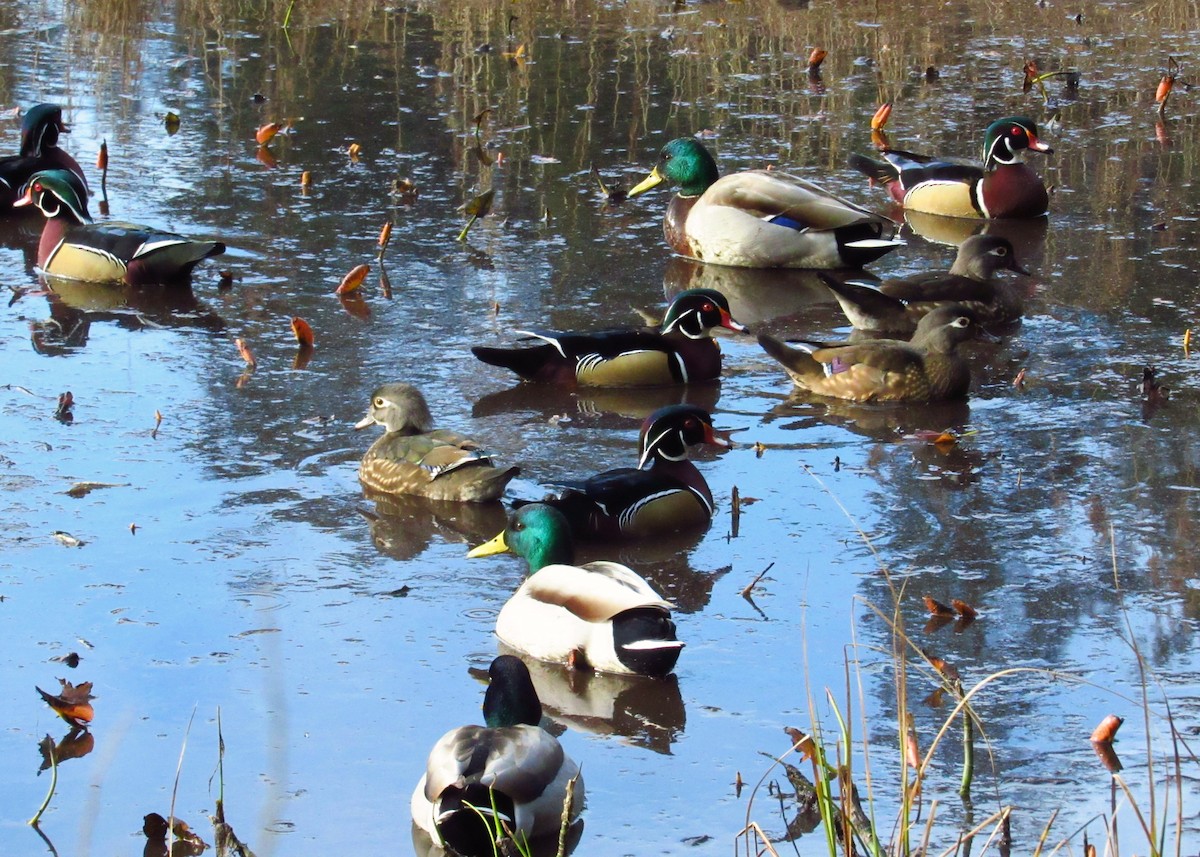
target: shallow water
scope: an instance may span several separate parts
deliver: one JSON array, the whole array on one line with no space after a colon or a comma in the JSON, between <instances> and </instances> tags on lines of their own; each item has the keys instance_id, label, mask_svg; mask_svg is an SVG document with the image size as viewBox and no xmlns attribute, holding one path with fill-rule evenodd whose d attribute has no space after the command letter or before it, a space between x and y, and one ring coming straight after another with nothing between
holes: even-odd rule
<instances>
[{"instance_id":1,"label":"shallow water","mask_svg":"<svg viewBox=\"0 0 1200 857\"><path fill-rule=\"evenodd\" d=\"M140 853L142 815L174 811L211 842L219 709L225 745L224 790L228 820L257 853L388 853L409 840L408 797L429 747L446 728L477 719L495 615L522 575L515 557L466 561L465 551L503 526L500 508L375 507L358 488L354 468L372 433L352 430L377 382L402 378L423 388L440 425L466 430L523 467L512 496L539 497L544 484L630 461L641 416L670 397L524 390L470 356L467 345L508 341L514 328L616 326L689 285L718 284L743 322L783 335L840 336L845 324L807 276L706 269L668 258L659 230L667 194L606 206L587 174L593 162L609 180L637 181L668 138L704 130L725 171L779 162L881 211L886 200L844 165L847 153L870 150L868 119L880 98L897 102L889 130L897 146L971 156L989 119L1016 111L1038 115L1055 152L1041 167L1055 191L1049 223L1016 236L1031 295L1027 319L1011 338L977 348L975 391L967 407L886 409L795 399L786 377L750 339L724 338L727 376L720 386L687 392L740 441L733 451L696 453L720 507L709 532L617 551L678 601L684 650L675 680L660 685L542 671L536 676L568 751L584 765L589 797L579 854L725 854L748 816L782 836L779 801L751 788L789 741L781 727L837 729L825 689L843 706L852 692L855 741L867 737L881 835L891 835L899 781L887 566L914 642L955 665L968 687L1003 669L1039 667L990 682L974 701L983 724L973 821L1012 804L1015 841L1028 850L1056 808L1055 843L1107 811L1110 781L1086 739L1107 712L1129 718L1117 747L1143 811L1149 789L1135 640L1149 670L1156 787L1165 796L1168 708L1185 737L1196 730L1196 380L1180 341L1196 317L1196 102L1181 84L1159 129L1151 95L1168 54L1186 54L1198 23L1190 6L944 4L935 29L923 25L925 4L537 4L512 8L481 4L354 5L347 15L298 14L285 37L280 6L255 13L135 2L121 5L0 4L0 104L61 101L74 131L64 144L89 169L107 139L111 216L226 240L229 254L198 269L192 295L41 285L31 266L39 223L2 225L0 265L12 298L0 316L0 501L4 508L0 698L0 851L43 854L47 847L26 824L48 789L36 743L67 731L33 689L94 681L94 752L65 762L41 828L61 855ZM958 732L939 746L925 786L943 849L972 815L958 802ZM951 235L918 223L906 246L871 267L880 277L949 265ZM1021 95L1021 65L1033 56L1044 69L1079 68L1078 93L1051 79L1053 122L1035 94ZM908 693L922 749L950 711L921 703L938 682L913 660ZM982 614L969 628L924 631L923 595L971 602ZM459 245L460 204L493 185L497 207ZM362 304L341 305L332 290L358 263L373 265ZM315 328L317 349L306 368L294 369L293 314ZM1143 366L1155 364L1171 400L1149 409L1139 394ZM388 217L397 226L385 259L393 298L382 297L375 238ZM260 156L252 139L258 125L290 117L295 126ZM947 452L911 435L949 426L965 437ZM1184 843L1195 843L1193 772L1185 768ZM819 86L804 71L812 45L830 49ZM420 186L415 203L388 193L397 175ZM59 393L76 398L70 425L53 418ZM0 122L0 149L16 150L17 122ZM845 658L862 659L862 681L847 689ZM64 493L77 481L113 483L79 498ZM475 154L474 116L485 108L483 154ZM234 339L248 342L259 364L248 372ZM744 500L735 537L730 513L735 486ZM73 651L84 657L76 670L49 659ZM820 853L820 833L800 839L801 853ZM167 110L182 117L178 134L164 130ZM770 565L748 601L740 592ZM527 61L502 56L524 42Z\"/></svg>"}]
</instances>

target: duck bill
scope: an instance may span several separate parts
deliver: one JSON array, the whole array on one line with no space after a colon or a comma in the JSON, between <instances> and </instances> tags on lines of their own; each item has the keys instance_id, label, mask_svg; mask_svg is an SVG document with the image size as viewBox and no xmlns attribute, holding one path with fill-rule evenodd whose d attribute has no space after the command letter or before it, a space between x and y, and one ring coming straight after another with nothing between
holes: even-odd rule
<instances>
[{"instance_id":1,"label":"duck bill","mask_svg":"<svg viewBox=\"0 0 1200 857\"><path fill-rule=\"evenodd\" d=\"M743 333L747 331L746 326L734 320L728 312L722 310L720 326L735 332Z\"/></svg>"},{"instance_id":2,"label":"duck bill","mask_svg":"<svg viewBox=\"0 0 1200 857\"><path fill-rule=\"evenodd\" d=\"M354 425L354 430L361 430L366 428L375 423L375 421L369 412L368 414ZM15 205L19 204L19 202L13 204Z\"/></svg>"},{"instance_id":3,"label":"duck bill","mask_svg":"<svg viewBox=\"0 0 1200 857\"><path fill-rule=\"evenodd\" d=\"M1030 276L1030 272L1018 263L1015 258L1011 257L1007 269L1016 273L1026 276Z\"/></svg>"},{"instance_id":4,"label":"duck bill","mask_svg":"<svg viewBox=\"0 0 1200 857\"><path fill-rule=\"evenodd\" d=\"M1053 153L1053 148L1040 140L1034 135L1031 132L1028 136L1028 147L1030 150L1046 154Z\"/></svg>"},{"instance_id":5,"label":"duck bill","mask_svg":"<svg viewBox=\"0 0 1200 857\"><path fill-rule=\"evenodd\" d=\"M34 204L32 187L32 183L28 183L23 189L23 195L12 203L13 208L29 206Z\"/></svg>"},{"instance_id":6,"label":"duck bill","mask_svg":"<svg viewBox=\"0 0 1200 857\"><path fill-rule=\"evenodd\" d=\"M502 532L487 542L472 549L467 553L467 558L475 558L507 552L509 549L504 537L504 532Z\"/></svg>"},{"instance_id":7,"label":"duck bill","mask_svg":"<svg viewBox=\"0 0 1200 857\"><path fill-rule=\"evenodd\" d=\"M732 447L732 442L729 436L729 432L717 429L711 426L707 426L704 441L707 444L721 448L727 449Z\"/></svg>"},{"instance_id":8,"label":"duck bill","mask_svg":"<svg viewBox=\"0 0 1200 857\"><path fill-rule=\"evenodd\" d=\"M628 192L627 197L630 198L639 195L660 185L666 179L656 166L647 177Z\"/></svg>"}]
</instances>

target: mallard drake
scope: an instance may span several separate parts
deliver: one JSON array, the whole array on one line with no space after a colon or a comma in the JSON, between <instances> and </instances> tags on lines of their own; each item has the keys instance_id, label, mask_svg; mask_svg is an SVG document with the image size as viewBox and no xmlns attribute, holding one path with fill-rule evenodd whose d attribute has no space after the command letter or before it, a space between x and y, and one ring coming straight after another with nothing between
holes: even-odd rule
<instances>
[{"instance_id":1,"label":"mallard drake","mask_svg":"<svg viewBox=\"0 0 1200 857\"><path fill-rule=\"evenodd\" d=\"M576 538L639 538L708 525L714 510L713 497L704 477L687 456L688 446L703 443L727 448L729 442L715 434L710 413L694 405L678 404L660 408L646 418L640 432L638 466L612 469L595 475L576 485L567 487L557 496L542 500L564 514Z\"/></svg>"},{"instance_id":2,"label":"mallard drake","mask_svg":"<svg viewBox=\"0 0 1200 857\"><path fill-rule=\"evenodd\" d=\"M1046 215L1048 208L1048 193L1042 180L1024 161L1027 152L1051 153L1053 149L1038 139L1036 123L1030 118L1014 116L996 120L986 128L982 165L961 163L894 149L882 150L883 162L860 155L851 155L850 165L885 186L895 201L908 209L946 216L968 218L1032 218Z\"/></svg>"},{"instance_id":3,"label":"mallard drake","mask_svg":"<svg viewBox=\"0 0 1200 857\"><path fill-rule=\"evenodd\" d=\"M673 299L657 329L631 329L599 331L588 333L550 333L523 331L516 332L543 342L530 348L472 347L472 352L483 362L509 369L526 380L608 387L652 386L717 380L721 369L721 350L711 333L718 326L740 333L746 329L731 317L727 300L721 293L710 289L694 289L679 294Z\"/></svg>"},{"instance_id":4,"label":"mallard drake","mask_svg":"<svg viewBox=\"0 0 1200 857\"><path fill-rule=\"evenodd\" d=\"M540 660L584 666L603 672L661 676L672 672L682 648L670 616L671 603L663 599L642 576L622 564L603 561L574 566L574 549L570 525L560 511L541 503L522 506L513 512L504 531L488 542L469 551L468 557L480 557L509 551L527 560L530 575L503 607L497 619L496 634L507 645Z\"/></svg>"},{"instance_id":5,"label":"mallard drake","mask_svg":"<svg viewBox=\"0 0 1200 857\"><path fill-rule=\"evenodd\" d=\"M35 172L60 168L75 174L86 189L86 179L80 166L72 157L58 146L59 134L69 133L69 127L63 122L61 105L49 103L41 103L30 108L22 118L20 154L0 159L0 212L8 212L20 196L24 186Z\"/></svg>"},{"instance_id":6,"label":"mallard drake","mask_svg":"<svg viewBox=\"0 0 1200 857\"><path fill-rule=\"evenodd\" d=\"M507 828L518 843L558 835L572 778L570 820L577 818L584 804L584 784L577 764L567 756L557 739L540 727L542 708L525 663L513 655L500 655L489 667L490 683L483 702L485 726L469 725L450 730L433 746L425 771L411 797L413 821L437 842L443 842L460 854L475 857L495 854L496 826Z\"/></svg>"},{"instance_id":7,"label":"mallard drake","mask_svg":"<svg viewBox=\"0 0 1200 857\"><path fill-rule=\"evenodd\" d=\"M88 211L86 188L78 176L67 170L55 169L35 173L26 184L23 196L14 203L14 207L35 205L47 218L39 243L38 266L47 274L70 279L97 282L124 281L132 285L172 283L187 278L196 264L204 259L224 253L225 245L220 242L204 242L137 224L118 222L94 223Z\"/></svg>"},{"instance_id":8,"label":"mallard drake","mask_svg":"<svg viewBox=\"0 0 1200 857\"><path fill-rule=\"evenodd\" d=\"M915 331L918 320L940 304L959 303L970 309L982 325L1006 324L1018 320L1024 311L1024 301L1019 289L1011 281L994 279L994 274L1002 269L1028 276L1029 272L1017 262L1012 245L1006 238L988 235L972 235L960 245L954 264L948 272L929 272L902 278L885 280L878 289L851 281L842 282L824 273L819 274L832 292L852 325L857 329L910 335Z\"/></svg>"},{"instance_id":9,"label":"mallard drake","mask_svg":"<svg viewBox=\"0 0 1200 857\"><path fill-rule=\"evenodd\" d=\"M684 137L667 143L650 175L628 193L631 198L667 181L681 186L668 207L664 223L666 242L677 253L703 262L750 268L821 268L862 267L900 245L896 239L897 223L838 197L805 179L781 170L748 170L719 178L717 165L708 150L696 138Z\"/></svg>"},{"instance_id":10,"label":"mallard drake","mask_svg":"<svg viewBox=\"0 0 1200 857\"><path fill-rule=\"evenodd\" d=\"M928 402L965 397L969 389L971 377L968 362L958 352L958 345L980 335L981 329L973 313L960 305L947 305L933 310L921 319L911 342L883 339L850 344L802 343L797 349L764 333L757 339L767 353L782 364L797 386L813 393L859 402Z\"/></svg>"},{"instance_id":11,"label":"mallard drake","mask_svg":"<svg viewBox=\"0 0 1200 857\"><path fill-rule=\"evenodd\" d=\"M373 392L368 414L354 426L358 431L376 423L385 427L385 433L372 444L359 465L359 479L367 489L388 494L410 494L437 500L488 502L499 498L510 480L520 472L518 467L497 468L490 455L476 442L454 431L432 429L432 418L425 397L414 387L405 383L386 383Z\"/></svg>"}]
</instances>

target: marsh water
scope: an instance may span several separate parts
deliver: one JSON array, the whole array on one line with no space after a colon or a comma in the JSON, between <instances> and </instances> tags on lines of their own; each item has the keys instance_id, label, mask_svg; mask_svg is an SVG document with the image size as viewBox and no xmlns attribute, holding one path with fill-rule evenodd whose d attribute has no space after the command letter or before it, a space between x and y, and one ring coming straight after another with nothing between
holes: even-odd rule
<instances>
[{"instance_id":1,"label":"marsh water","mask_svg":"<svg viewBox=\"0 0 1200 857\"><path fill-rule=\"evenodd\" d=\"M855 776L890 840L903 778L894 652L907 651L907 705L923 752L952 709L928 698L940 681L913 648L896 644L889 623L900 617L914 645L955 665L967 688L1004 670L972 700L982 723L972 806L958 800L962 742L956 727L933 752L917 830L932 816L936 851L1000 808L1011 806L1014 844L1027 853L1057 810L1048 842L1103 841L1113 785L1087 738L1106 713L1128 718L1117 746L1133 800L1196 850L1195 766L1185 761L1178 809L1170 723L1186 741L1200 725L1195 534L1198 492L1196 363L1182 342L1197 320L1199 108L1187 81L1200 18L1192 4L919 2L555 3L246 3L0 3L0 108L59 101L73 132L64 141L100 187L94 159L106 140L110 216L226 241L228 254L197 269L191 292L45 284L33 270L38 220L0 225L0 278L10 298L0 312L0 642L0 853L142 854L142 816L173 813L212 842L208 818L223 790L227 820L258 855L407 853L409 796L431 744L449 727L478 720L496 613L523 575L516 557L466 560L465 550L503 527L503 508L374 503L363 496L354 469L373 432L352 431L378 382L405 379L425 391L439 425L466 431L523 468L509 495L538 498L546 484L632 461L641 417L681 395L710 408L739 445L695 454L719 504L708 532L585 552L631 563L676 600L684 650L675 679L648 683L542 669L534 676L567 751L583 764L589 794L579 854L728 854L748 818L808 855L823 852L822 833L800 834L786 779L770 762L792 744L782 728L821 729L833 757L838 705L854 731ZM577 329L632 324L678 289L708 284L728 292L735 316L755 330L835 339L846 324L809 274L704 268L670 257L660 238L667 193L607 203L588 171L629 187L673 136L701 133L726 171L783 164L853 200L889 212L884 193L845 166L847 153L871 151L869 118L881 100L896 103L888 131L899 148L972 157L991 118L1029 113L1056 152L1037 164L1054 189L1050 218L1010 232L1030 276L1028 316L1014 333L972 349L975 383L969 404L931 408L858 407L801 397L750 337L723 337L725 380L686 392L580 393L523 387L471 358L468 345L509 342L520 328ZM58 690L58 679L93 683L92 752L64 760L39 834L26 825L50 788L38 741L69 732L34 690ZM879 277L947 267L970 224L912 222L903 247L870 268ZM966 628L928 626L922 596L972 603L980 617ZM463 203L493 187L496 205L459 244ZM1043 71L1078 70L1077 88L1058 76L1023 94L1021 66L1033 58ZM373 266L358 300L338 301L333 288L361 263ZM1184 63L1165 115L1153 103L1170 55ZM315 329L313 359L298 367L291 316ZM1145 854L1145 840L1127 806L1119 815L1123 845ZM1170 399L1146 402L1141 377L1152 364ZM272 120L292 124L262 152L254 131ZM17 151L18 119L0 119L0 147ZM828 50L819 81L805 72L812 47ZM376 237L389 219L396 227L380 268ZM73 393L73 419L56 418L57 398ZM419 194L393 194L395 179L411 180ZM950 428L957 446L929 442Z\"/></svg>"}]
</instances>

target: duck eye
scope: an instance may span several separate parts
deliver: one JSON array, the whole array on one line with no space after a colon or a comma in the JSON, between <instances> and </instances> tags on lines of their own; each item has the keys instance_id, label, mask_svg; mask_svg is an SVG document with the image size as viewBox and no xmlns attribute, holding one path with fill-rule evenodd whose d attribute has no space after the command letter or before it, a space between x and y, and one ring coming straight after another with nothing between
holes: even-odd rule
<instances>
[{"instance_id":1,"label":"duck eye","mask_svg":"<svg viewBox=\"0 0 1200 857\"><path fill-rule=\"evenodd\" d=\"M1000 247L995 250L996 256L1003 257L1007 255L1007 249L1003 247Z\"/></svg>"},{"instance_id":2,"label":"duck eye","mask_svg":"<svg viewBox=\"0 0 1200 857\"><path fill-rule=\"evenodd\" d=\"M525 528L524 522L516 521L513 526L514 531L519 531Z\"/></svg>"},{"instance_id":3,"label":"duck eye","mask_svg":"<svg viewBox=\"0 0 1200 857\"><path fill-rule=\"evenodd\" d=\"M1014 125L1011 132L1013 135L1019 137L1025 135L1025 129L1020 126Z\"/></svg>"},{"instance_id":4,"label":"duck eye","mask_svg":"<svg viewBox=\"0 0 1200 857\"><path fill-rule=\"evenodd\" d=\"M377 407L383 408L385 401L382 397L377 397L373 400L373 404Z\"/></svg>"},{"instance_id":5,"label":"duck eye","mask_svg":"<svg viewBox=\"0 0 1200 857\"><path fill-rule=\"evenodd\" d=\"M707 302L702 306L701 311L706 313L715 311L715 306L711 302Z\"/></svg>"}]
</instances>

